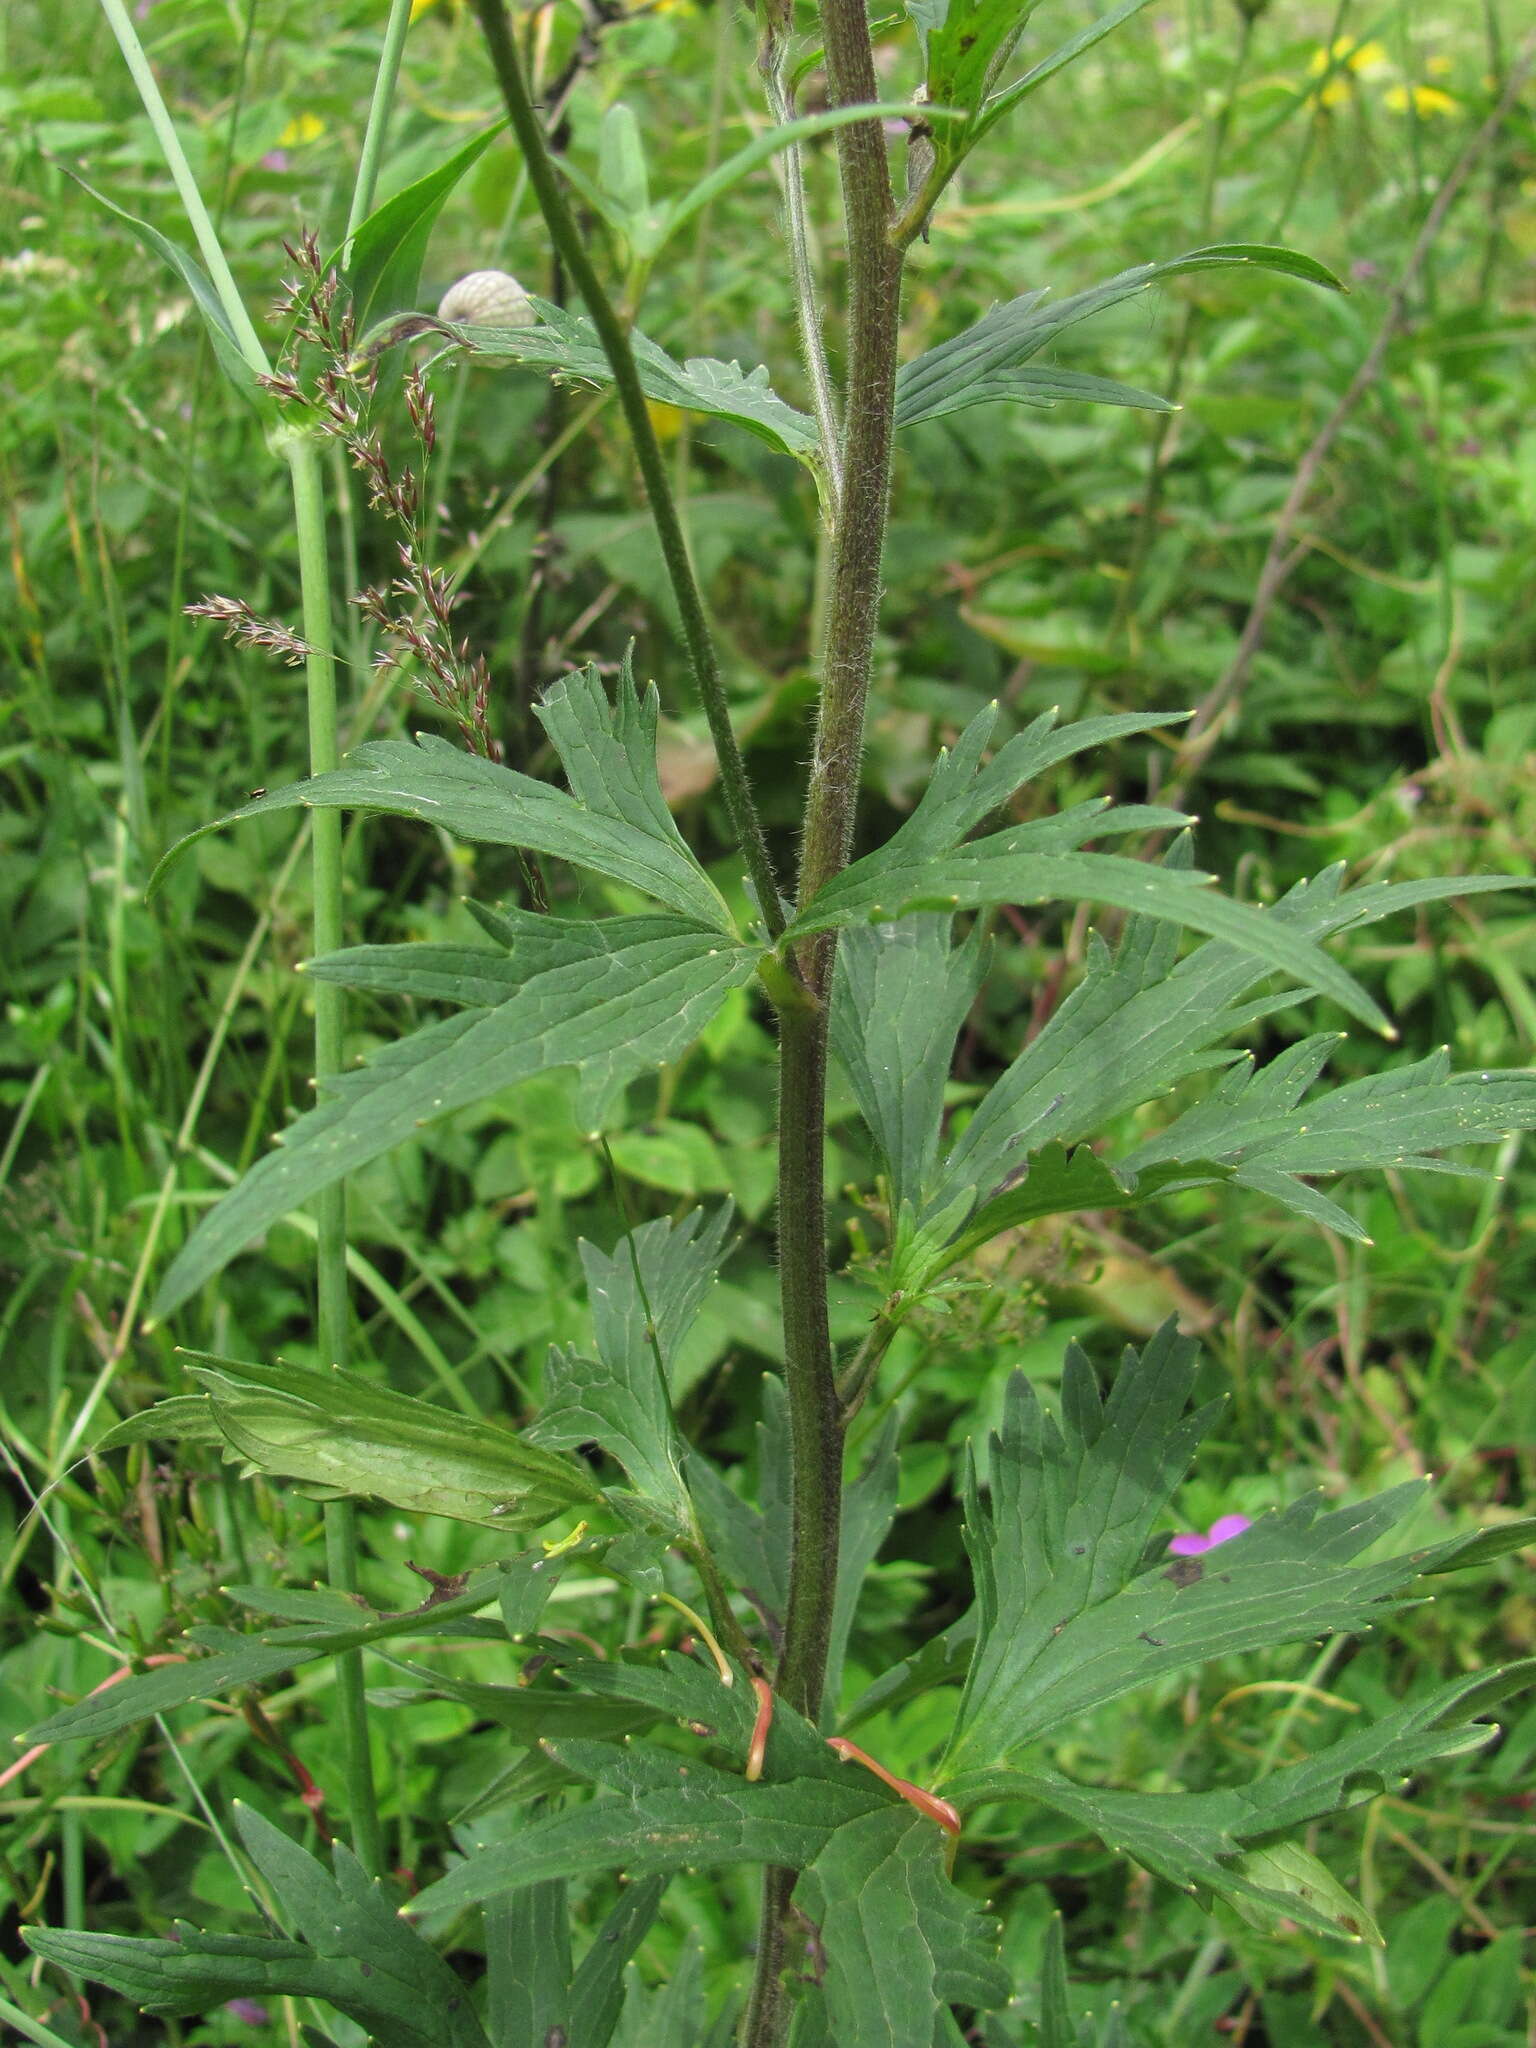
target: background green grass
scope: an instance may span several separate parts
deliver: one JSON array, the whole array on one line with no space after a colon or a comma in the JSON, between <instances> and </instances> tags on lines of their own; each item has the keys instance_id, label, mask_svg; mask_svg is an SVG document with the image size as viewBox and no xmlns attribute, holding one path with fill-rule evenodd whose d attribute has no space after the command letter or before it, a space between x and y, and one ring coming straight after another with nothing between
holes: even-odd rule
<instances>
[{"instance_id":1,"label":"background green grass","mask_svg":"<svg viewBox=\"0 0 1536 2048\"><path fill-rule=\"evenodd\" d=\"M142 886L169 841L304 764L298 680L181 616L207 590L292 620L298 604L283 473L213 366L178 284L67 176L69 165L177 240L188 236L109 33L87 2L0 15L0 488L7 551L1 568L0 1261L4 1263L3 1730L13 1733L195 1620L240 1623L225 1583L309 1584L323 1569L314 1506L196 1456L76 1462L107 1422L183 1385L175 1341L247 1357L312 1357L306 1225L287 1222L168 1331L142 1331L144 1292L196 1214L309 1098L301 957L310 882L282 817L204 840L149 908ZM1343 299L1270 278L1193 278L1072 333L1060 360L1183 397L1166 437L1132 412L982 408L921 428L901 452L866 789L871 838L909 806L933 749L994 695L1007 715L1194 705L1228 666L1291 478L1374 339L1435 188L1497 99L1518 23L1498 5L1274 8L1251 31L1231 6L1153 7L1019 114L946 198L909 275L909 353L1036 284L1064 292L1204 240L1292 240L1350 281ZM1203 860L1261 901L1334 859L1359 874L1531 869L1536 835L1536 129L1527 93L1432 245L1383 371L1340 433L1294 533L1299 554L1234 717L1192 791ZM1425 1177L1343 1185L1374 1246L1343 1245L1250 1198L1201 1190L1125 1226L1083 1221L988 1248L950 1317L898 1338L887 1372L902 1387L905 1507L860 1612L851 1687L953 1617L968 1596L951 1478L1016 1362L1049 1387L1070 1334L1103 1359L1177 1309L1233 1412L1184 1499L1190 1527L1322 1489L1342 1499L1427 1470L1441 1481L1421 1532L1528 1512L1536 1448L1531 1163L1509 1147L1487 1183ZM768 1223L773 1108L763 1020L737 998L684 1063L629 1093L614 1187L557 1074L435 1127L353 1184L358 1363L399 1385L514 1420L537 1398L546 1347L583 1329L575 1240L731 1193L747 1227L695 1345L687 1419L715 1451L751 1462L761 1377L780 1347ZM1527 2040L1533 1711L1514 1704L1502 1748L1326 1832L1320 1847L1390 1931L1384 1956L1221 1924L1046 1818L973 1850L974 1882L1006 1918L1006 1954L1027 1982L1053 1898L1099 2009L1118 1996L1136 2041L1487 2048ZM441 380L440 558L474 564L460 618L493 663L500 729L518 765L546 767L526 707L568 665L636 653L663 691L667 785L724 887L738 885L635 477L613 409L525 374L470 370ZM127 1933L245 1910L193 1786L245 1796L296 1829L304 1773L339 1797L326 1665L243 1713L197 1709L107 1747L52 1753L0 1788L9 1912ZM253 308L275 298L285 235L338 239L383 12L358 0L156 0L141 27ZM1529 1561L1518 1559L1357 1643L1248 1661L1094 1715L1059 1762L1143 1789L1226 1781L1416 1682L1536 1648ZM743 434L663 415L740 722L773 832L791 832L805 751L816 512L800 474ZM601 110L623 98L641 119L655 191L676 194L761 123L747 21L667 0L607 22L569 100L565 147L590 169ZM1405 1050L1351 1040L1347 1074L1449 1043L1459 1065L1525 1065L1536 1030L1536 920L1501 896L1387 927L1349 957L1400 1026ZM631 293L645 331L672 350L768 362L777 389L803 399L769 174L721 200ZM349 831L347 919L371 938L462 934L466 892L491 900L520 886L515 859L381 819ZM380 1715L375 1736L393 1862L427 1870L509 1761L458 1705ZM441 0L413 28L381 197L438 163L494 113L472 22ZM537 291L560 294L510 145L494 144L445 212L429 255L424 304L464 270L503 263ZM1072 983L1087 930L1023 915L962 1044L958 1107ZM403 1606L406 1559L451 1571L496 1550L485 1531L365 1514L370 1596ZM675 1883L644 1966L665 1976L691 1933L728 1954L752 1920L746 1883ZM835 1100L833 1183L854 1266L836 1296L841 1335L858 1331L866 1146L847 1097ZM371 646L346 614L353 738L434 723L423 699L370 681ZM1058 772L1052 801L1160 783L1167 757L1138 745ZM146 2022L102 1994L92 2004L113 2045L251 2039L248 2021ZM391 545L353 499L337 528L348 588L389 575ZM877 1727L879 1754L918 1766L949 1710L939 1697ZM841 237L830 150L811 148L808 186L829 263ZM639 1634L651 1618L590 1595L561 1619ZM576 55L574 11L551 18L542 75L557 82ZM36 2015L60 1992L2 1963L0 1992ZM911 45L886 39L893 98L911 87ZM392 1029L359 1000L354 1051ZM1052 41L1083 11L1059 0Z\"/></svg>"}]
</instances>

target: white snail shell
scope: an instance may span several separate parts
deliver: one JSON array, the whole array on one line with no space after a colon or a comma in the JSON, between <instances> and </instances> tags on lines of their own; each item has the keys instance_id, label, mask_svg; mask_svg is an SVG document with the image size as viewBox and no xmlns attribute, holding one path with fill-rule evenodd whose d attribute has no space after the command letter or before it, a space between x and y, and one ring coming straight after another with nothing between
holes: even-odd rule
<instances>
[{"instance_id":1,"label":"white snail shell","mask_svg":"<svg viewBox=\"0 0 1536 2048\"><path fill-rule=\"evenodd\" d=\"M502 327L519 327L537 324L537 316L525 291L513 276L501 270L487 269L469 273L451 286L442 299L437 311L437 318L455 325Z\"/></svg>"}]
</instances>

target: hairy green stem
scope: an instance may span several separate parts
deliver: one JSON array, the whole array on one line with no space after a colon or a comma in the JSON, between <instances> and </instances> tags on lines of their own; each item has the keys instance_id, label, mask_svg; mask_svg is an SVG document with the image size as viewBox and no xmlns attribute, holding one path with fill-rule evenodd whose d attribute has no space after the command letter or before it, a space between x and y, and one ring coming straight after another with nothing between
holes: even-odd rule
<instances>
[{"instance_id":1,"label":"hairy green stem","mask_svg":"<svg viewBox=\"0 0 1536 2048\"><path fill-rule=\"evenodd\" d=\"M775 1688L791 1706L814 1722L819 1721L837 1579L841 1500L843 1424L827 1317L826 1224L823 1187L826 1024L824 1008L794 1007L780 1013L779 1197L778 1238L791 1453L791 1539L784 1648Z\"/></svg>"},{"instance_id":2,"label":"hairy green stem","mask_svg":"<svg viewBox=\"0 0 1536 2048\"><path fill-rule=\"evenodd\" d=\"M847 864L852 846L889 495L902 253L887 240L893 206L885 139L878 117L837 131L847 237L848 323L840 504L833 536L819 715L806 802L798 891L802 907ZM827 1030L835 935L802 948L798 964L807 999L780 1008L779 1256L791 1449L791 1547L784 1650L775 1688L808 1719L820 1720L838 1575L844 1424L827 1318L828 1269L823 1191ZM787 2019L782 1985L785 1921L794 1876L771 1870L765 1877L759 1954L743 2039L748 2048L777 2048ZM821 17L830 99L840 109L878 100L864 0L822 0Z\"/></svg>"},{"instance_id":3,"label":"hairy green stem","mask_svg":"<svg viewBox=\"0 0 1536 2048\"><path fill-rule=\"evenodd\" d=\"M793 1870L769 1869L764 1874L762 1909L755 1972L741 2037L747 2048L779 2042L783 2034L787 2015L783 1976L789 1908L796 1876Z\"/></svg>"},{"instance_id":4,"label":"hairy green stem","mask_svg":"<svg viewBox=\"0 0 1536 2048\"><path fill-rule=\"evenodd\" d=\"M334 645L320 442L307 430L287 429L278 441L290 472L300 573L303 635L310 650L306 663L310 769L316 775L336 768L339 752ZM336 1659L336 1680L350 1823L359 1860L372 1876L384 1868L383 1844L372 1772L361 1651L348 1651ZM322 1368L347 1365L350 1325L346 1259L346 1183L338 1181L317 1198L318 1351ZM317 954L337 950L342 940L341 812L316 812L312 820L313 934ZM344 1054L344 993L339 985L318 981L313 984L316 1088L341 1071ZM324 1519L328 1575L333 1588L346 1593L358 1589L356 1503L342 1499L326 1504Z\"/></svg>"},{"instance_id":5,"label":"hairy green stem","mask_svg":"<svg viewBox=\"0 0 1536 2048\"><path fill-rule=\"evenodd\" d=\"M769 933L776 938L785 922L773 869L732 725L715 649L664 462L648 410L626 328L597 275L553 165L542 126L531 102L503 0L471 0L549 236L579 291L607 357L643 481L672 590L677 603L690 663L715 747L723 795Z\"/></svg>"},{"instance_id":6,"label":"hairy green stem","mask_svg":"<svg viewBox=\"0 0 1536 2048\"><path fill-rule=\"evenodd\" d=\"M902 255L887 243L893 200L884 134L879 118L837 131L847 235L848 321L841 511L834 539L820 709L805 816L798 899L802 906L847 863L852 844L867 695L880 593L880 569L888 507ZM830 98L839 107L875 101L878 97L866 14L858 0L824 0L822 19ZM812 983L823 993L830 979L831 947L820 946Z\"/></svg>"}]
</instances>

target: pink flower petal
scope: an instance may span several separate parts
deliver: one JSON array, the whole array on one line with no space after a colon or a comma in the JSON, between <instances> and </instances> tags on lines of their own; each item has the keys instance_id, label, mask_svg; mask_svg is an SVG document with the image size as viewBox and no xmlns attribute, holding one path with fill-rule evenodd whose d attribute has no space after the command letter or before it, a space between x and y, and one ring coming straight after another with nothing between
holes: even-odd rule
<instances>
[{"instance_id":1,"label":"pink flower petal","mask_svg":"<svg viewBox=\"0 0 1536 2048\"><path fill-rule=\"evenodd\" d=\"M1179 1556L1194 1556L1204 1553L1211 1545L1211 1538L1197 1533L1182 1533L1171 1538L1168 1548L1170 1553Z\"/></svg>"},{"instance_id":2,"label":"pink flower petal","mask_svg":"<svg viewBox=\"0 0 1536 2048\"><path fill-rule=\"evenodd\" d=\"M1246 1532L1252 1526L1251 1519L1237 1512L1219 1518L1211 1525L1208 1541L1211 1546L1226 1542Z\"/></svg>"}]
</instances>

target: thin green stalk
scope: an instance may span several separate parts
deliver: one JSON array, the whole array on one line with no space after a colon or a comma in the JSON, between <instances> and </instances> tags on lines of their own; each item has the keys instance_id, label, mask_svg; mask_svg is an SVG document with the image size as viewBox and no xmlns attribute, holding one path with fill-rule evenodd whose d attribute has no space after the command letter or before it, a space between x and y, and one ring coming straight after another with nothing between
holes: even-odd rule
<instances>
[{"instance_id":1,"label":"thin green stalk","mask_svg":"<svg viewBox=\"0 0 1536 2048\"><path fill-rule=\"evenodd\" d=\"M346 234L349 256L351 239L373 209L379 166L411 16L411 0L392 0L376 75L364 137L357 166Z\"/></svg>"},{"instance_id":2,"label":"thin green stalk","mask_svg":"<svg viewBox=\"0 0 1536 2048\"><path fill-rule=\"evenodd\" d=\"M71 2043L41 2021L32 2017L3 1997L0 1997L0 2019L15 2029L19 2036L36 2044L38 2048L71 2048Z\"/></svg>"},{"instance_id":3,"label":"thin green stalk","mask_svg":"<svg viewBox=\"0 0 1536 2048\"><path fill-rule=\"evenodd\" d=\"M638 462L671 586L677 603L690 662L716 750L723 795L769 933L776 938L785 922L772 866L735 735L702 598L692 568L665 465L645 401L626 329L597 275L550 158L543 129L533 109L503 0L471 0L549 236L575 283L604 348Z\"/></svg>"},{"instance_id":4,"label":"thin green stalk","mask_svg":"<svg viewBox=\"0 0 1536 2048\"><path fill-rule=\"evenodd\" d=\"M301 586L302 632L310 651L306 664L310 773L330 772L339 760L335 661L320 441L312 432L294 427L280 436L280 449L290 469ZM383 1844L371 1764L361 1652L350 1651L337 1658L337 1688L347 1784L347 1802L358 1858L371 1875L383 1870ZM318 1345L322 1366L346 1366L349 1347L345 1182L337 1182L316 1200L317 1240ZM313 933L317 953L336 951L343 938L341 812L319 810L312 819ZM341 987L321 981L313 985L316 1087L340 1072L343 1063L345 1020ZM324 1514L328 1577L338 1591L358 1589L356 1503L343 1500L327 1503Z\"/></svg>"},{"instance_id":5,"label":"thin green stalk","mask_svg":"<svg viewBox=\"0 0 1536 2048\"><path fill-rule=\"evenodd\" d=\"M722 156L726 98L734 54L735 28L732 8L723 5L716 10L704 168L706 182L716 172ZM704 313L707 303L714 208L712 202L703 206L695 217L692 247L692 275L689 330L694 348L701 353L705 342ZM691 542L688 503L690 493L694 415L684 410L673 451L672 463L675 492L685 531Z\"/></svg>"}]
</instances>

